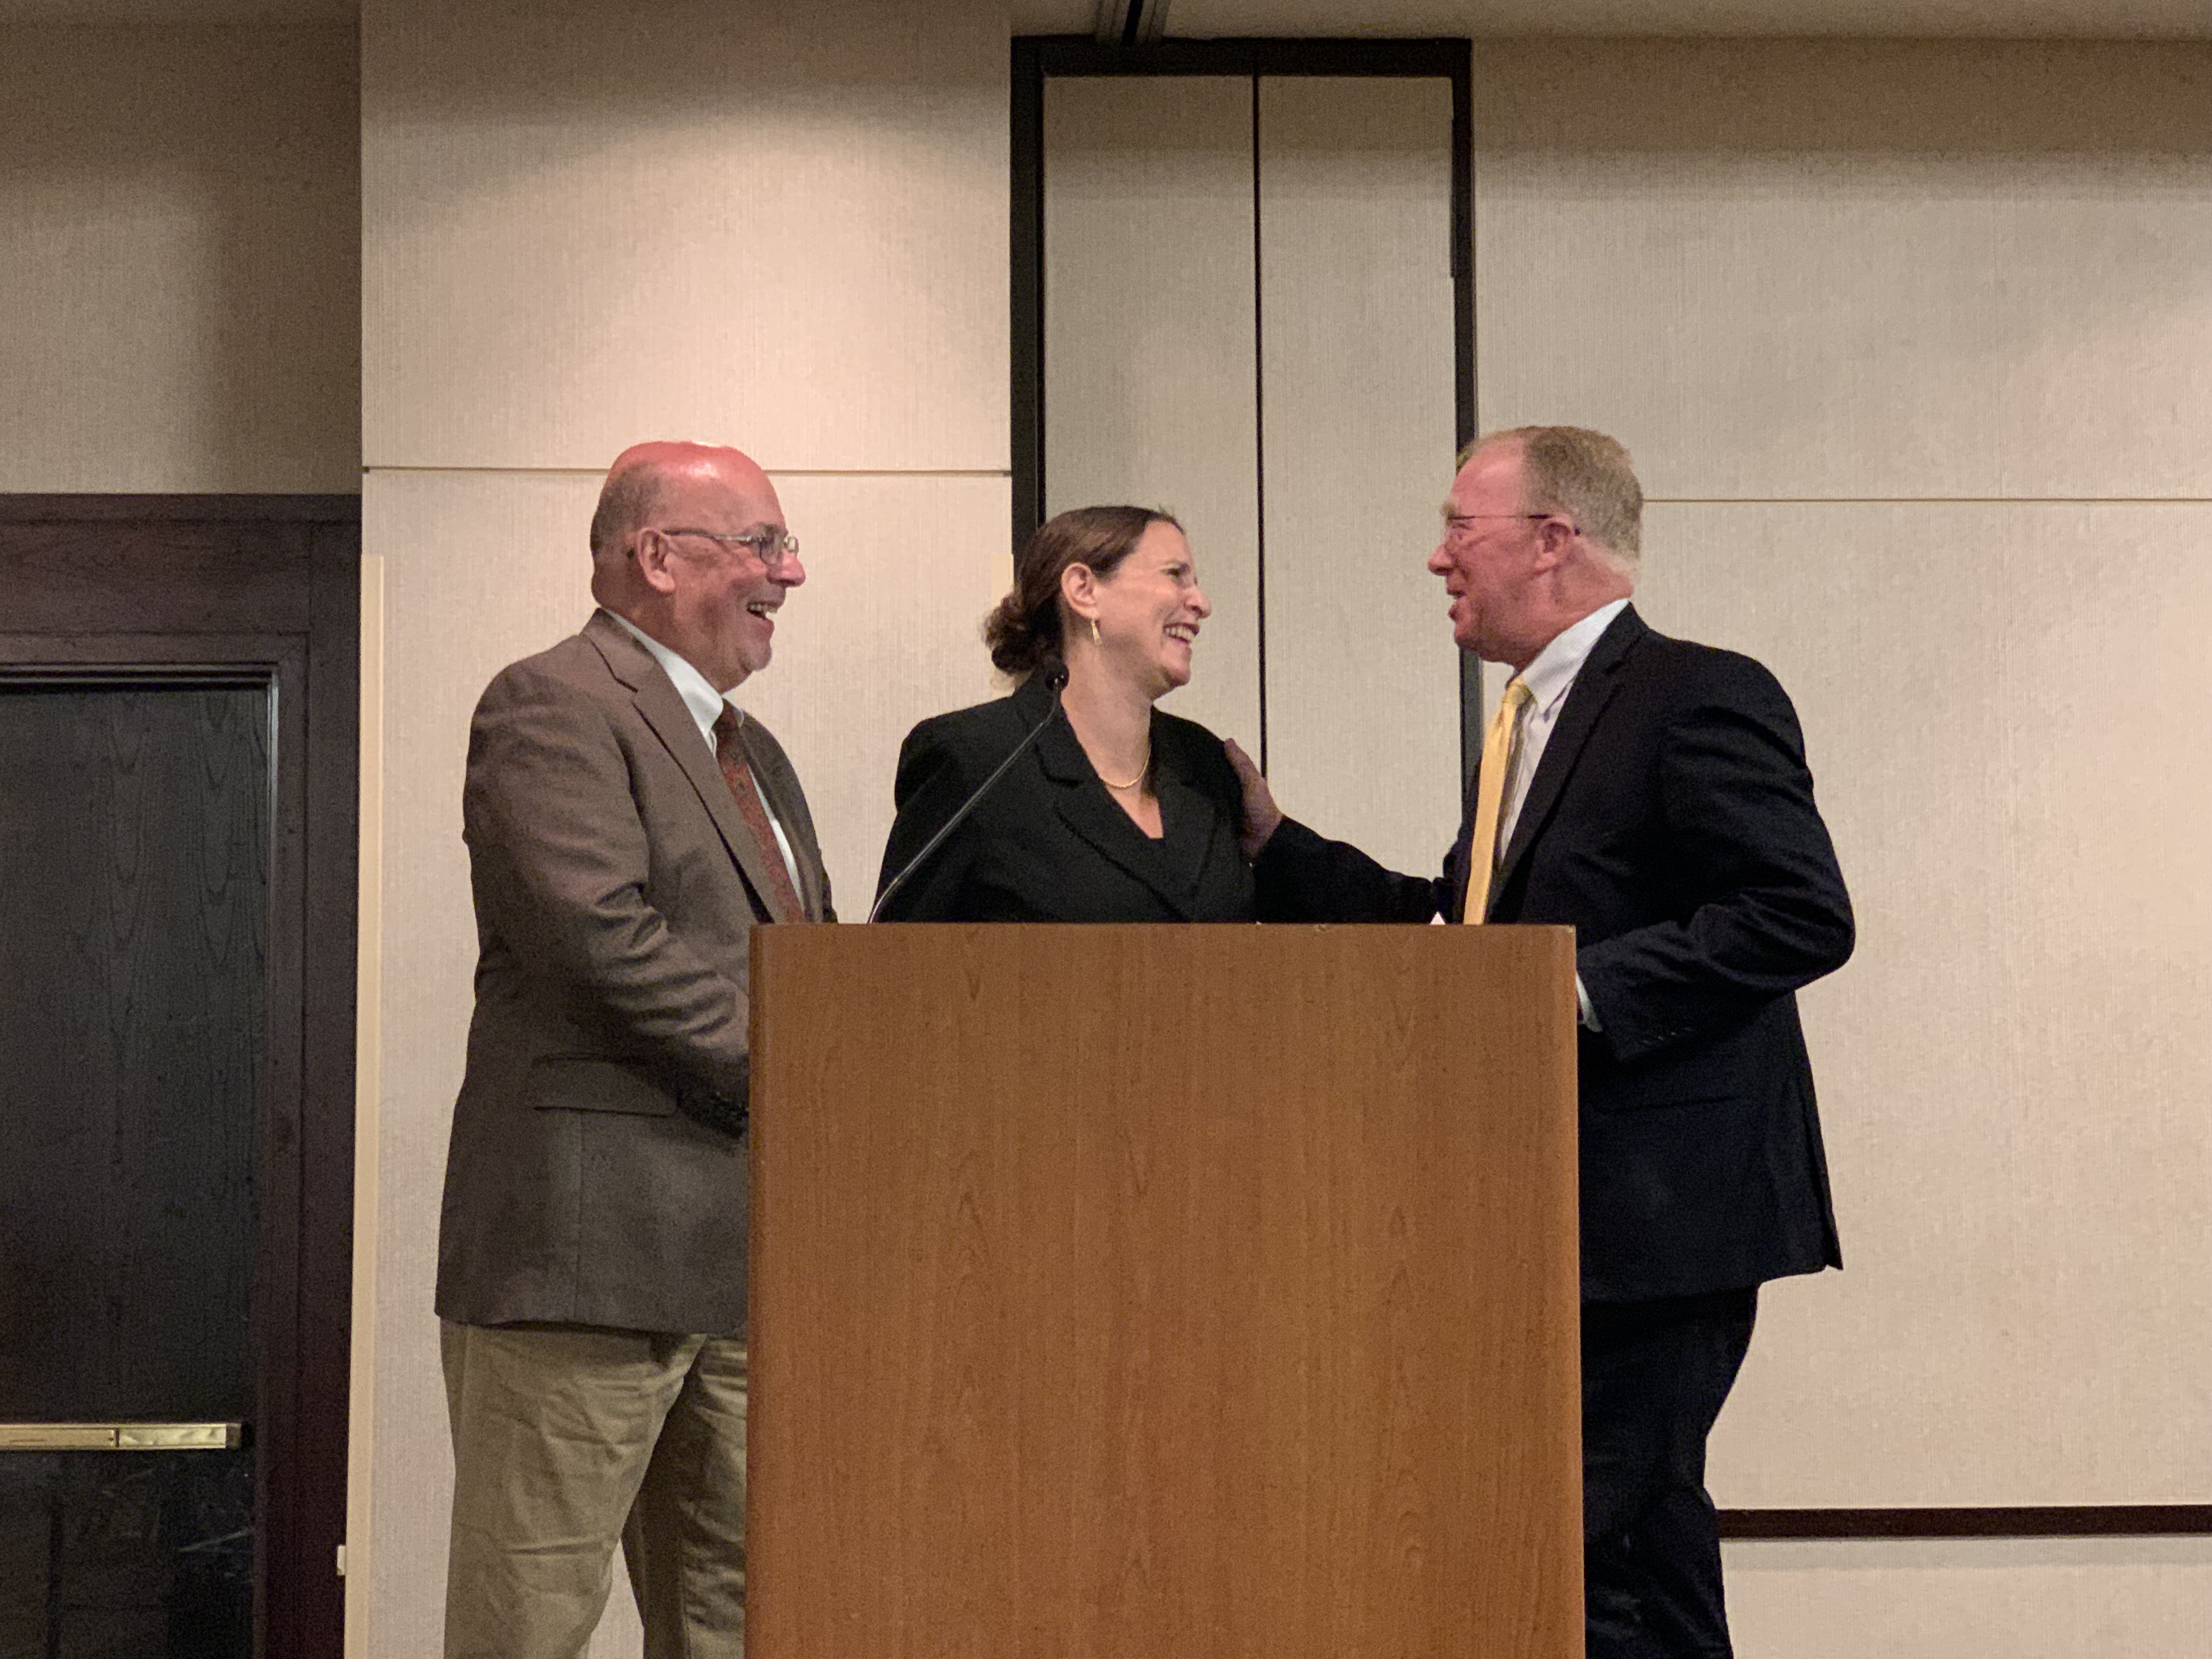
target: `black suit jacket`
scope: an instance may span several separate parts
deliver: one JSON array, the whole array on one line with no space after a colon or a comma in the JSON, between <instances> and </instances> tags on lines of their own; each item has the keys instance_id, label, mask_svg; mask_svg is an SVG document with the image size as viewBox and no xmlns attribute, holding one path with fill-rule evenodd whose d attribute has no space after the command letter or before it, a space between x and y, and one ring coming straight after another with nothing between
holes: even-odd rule
<instances>
[{"instance_id":1,"label":"black suit jacket","mask_svg":"<svg viewBox=\"0 0 2212 1659\"><path fill-rule=\"evenodd\" d=\"M1578 674L1542 755L1493 886L1490 921L1571 925L1577 930L1577 969L1601 1030L1581 1037L1582 1277L1586 1300L1643 1299L1728 1290L1841 1263L1812 1079L1793 992L1848 959L1855 936L1848 896L1814 798L1794 708L1772 674L1747 657L1657 635L1630 607L1605 630ZM1286 821L1260 858L1260 878L1307 920L1419 921L1464 905L1472 801L1458 839L1437 880L1393 876L1353 849Z\"/></svg>"},{"instance_id":2,"label":"black suit jacket","mask_svg":"<svg viewBox=\"0 0 2212 1659\"><path fill-rule=\"evenodd\" d=\"M1238 847L1242 793L1219 739L1195 723L1154 710L1152 723L1153 781L1165 834L1158 842L1146 836L1107 792L1041 677L1034 677L1011 696L933 718L914 727L902 745L896 784L896 816L885 852L878 893L1042 720L1051 726L891 901L884 918L899 921L1090 922L1250 921L1254 916L1255 878Z\"/></svg>"}]
</instances>

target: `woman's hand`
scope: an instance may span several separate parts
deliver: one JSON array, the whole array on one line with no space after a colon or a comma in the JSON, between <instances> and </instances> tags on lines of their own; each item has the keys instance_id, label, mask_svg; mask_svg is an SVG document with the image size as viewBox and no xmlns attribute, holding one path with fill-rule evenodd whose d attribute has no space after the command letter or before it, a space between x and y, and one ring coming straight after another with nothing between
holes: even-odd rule
<instances>
[{"instance_id":1,"label":"woman's hand","mask_svg":"<svg viewBox=\"0 0 2212 1659\"><path fill-rule=\"evenodd\" d=\"M1243 807L1240 848L1248 862L1256 860L1285 817L1275 802L1265 778L1252 760L1233 738L1224 742L1225 751L1243 788Z\"/></svg>"}]
</instances>

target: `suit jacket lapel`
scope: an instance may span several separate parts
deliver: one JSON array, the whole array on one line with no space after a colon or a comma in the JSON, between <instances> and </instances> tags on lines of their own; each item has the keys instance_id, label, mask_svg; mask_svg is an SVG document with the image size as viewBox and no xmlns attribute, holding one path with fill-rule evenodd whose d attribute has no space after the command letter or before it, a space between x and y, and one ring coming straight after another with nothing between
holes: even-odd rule
<instances>
[{"instance_id":1,"label":"suit jacket lapel","mask_svg":"<svg viewBox=\"0 0 2212 1659\"><path fill-rule=\"evenodd\" d=\"M726 848L744 875L757 901L773 921L798 921L803 917L778 912L766 860L781 858L776 848L763 848L739 812L715 757L679 693L653 657L619 625L596 614L583 632L601 653L615 678L631 690L638 711L695 787Z\"/></svg>"},{"instance_id":2,"label":"suit jacket lapel","mask_svg":"<svg viewBox=\"0 0 2212 1659\"><path fill-rule=\"evenodd\" d=\"M1595 643L1571 686L1530 784L1492 888L1492 908L1551 815L1587 741L1620 687L1615 672L1638 641L1649 631L1631 605L1621 612Z\"/></svg>"},{"instance_id":3,"label":"suit jacket lapel","mask_svg":"<svg viewBox=\"0 0 2212 1659\"><path fill-rule=\"evenodd\" d=\"M1161 810L1164 840L1154 845L1161 866L1186 903L1195 896L1202 875L1214 855L1215 846L1227 829L1210 799L1164 764L1155 775L1155 787Z\"/></svg>"},{"instance_id":4,"label":"suit jacket lapel","mask_svg":"<svg viewBox=\"0 0 2212 1659\"><path fill-rule=\"evenodd\" d=\"M1036 752L1041 768L1055 786L1055 808L1069 828L1108 860L1152 890L1182 920L1191 919L1190 890L1177 892L1166 860L1158 855L1161 848L1143 846L1143 833L1104 790L1067 720L1061 717L1038 739ZM1166 802L1163 802L1163 828L1166 829ZM1029 714L1031 721L1042 715L1039 710Z\"/></svg>"}]
</instances>

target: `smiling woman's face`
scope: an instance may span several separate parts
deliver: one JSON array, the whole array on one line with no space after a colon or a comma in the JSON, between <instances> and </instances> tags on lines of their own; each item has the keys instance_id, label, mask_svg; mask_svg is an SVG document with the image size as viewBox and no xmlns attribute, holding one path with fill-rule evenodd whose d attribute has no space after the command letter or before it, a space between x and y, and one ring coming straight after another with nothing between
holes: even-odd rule
<instances>
[{"instance_id":1,"label":"smiling woman's face","mask_svg":"<svg viewBox=\"0 0 2212 1659\"><path fill-rule=\"evenodd\" d=\"M1188 682L1192 673L1192 644L1212 607L1196 578L1194 566L1184 533L1170 522L1151 523L1127 556L1095 586L1100 653L1109 671L1134 681L1153 699Z\"/></svg>"}]
</instances>

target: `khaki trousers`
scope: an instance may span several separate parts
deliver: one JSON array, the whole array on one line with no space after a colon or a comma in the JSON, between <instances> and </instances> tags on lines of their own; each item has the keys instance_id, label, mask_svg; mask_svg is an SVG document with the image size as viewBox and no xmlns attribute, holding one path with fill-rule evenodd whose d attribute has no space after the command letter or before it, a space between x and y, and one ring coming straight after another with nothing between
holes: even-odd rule
<instances>
[{"instance_id":1,"label":"khaki trousers","mask_svg":"<svg viewBox=\"0 0 2212 1659\"><path fill-rule=\"evenodd\" d=\"M646 1659L742 1659L744 1628L747 1346L741 1339L551 1326L483 1327L444 1323L442 1353L456 1467L443 1650L447 1659L575 1659L584 1652L610 1595L613 1547L619 1538L644 1627Z\"/></svg>"}]
</instances>

